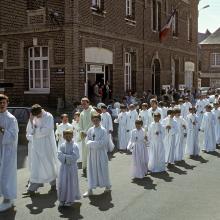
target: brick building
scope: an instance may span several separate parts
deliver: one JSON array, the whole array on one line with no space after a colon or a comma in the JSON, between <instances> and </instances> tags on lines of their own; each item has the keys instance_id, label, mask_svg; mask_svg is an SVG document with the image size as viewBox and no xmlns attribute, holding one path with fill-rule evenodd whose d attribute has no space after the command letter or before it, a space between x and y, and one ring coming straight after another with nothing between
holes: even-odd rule
<instances>
[{"instance_id":1,"label":"brick building","mask_svg":"<svg viewBox=\"0 0 220 220\"><path fill-rule=\"evenodd\" d=\"M211 34L204 40L200 43L201 52L201 71L200 75L201 79L201 86L203 87L207 87L220 88L220 28L217 30L212 34Z\"/></svg>"},{"instance_id":2,"label":"brick building","mask_svg":"<svg viewBox=\"0 0 220 220\"><path fill-rule=\"evenodd\" d=\"M196 56L197 52L197 31L198 1L180 0L83 0L66 0L62 1L56 0L7 0L7 2L0 0L0 80L7 82L13 82L15 87L4 89L11 98L11 103L19 105L29 105L35 102L56 106L58 98L62 98L68 106L81 97L88 93L88 82L92 83L96 80L103 82L109 81L113 91L113 96L122 96L126 90L136 90L139 94L148 89L158 94L163 86L170 85L177 88L181 85L191 88L197 84ZM177 9L171 32L166 40L159 42L159 31L166 23L173 9Z\"/></svg>"}]
</instances>

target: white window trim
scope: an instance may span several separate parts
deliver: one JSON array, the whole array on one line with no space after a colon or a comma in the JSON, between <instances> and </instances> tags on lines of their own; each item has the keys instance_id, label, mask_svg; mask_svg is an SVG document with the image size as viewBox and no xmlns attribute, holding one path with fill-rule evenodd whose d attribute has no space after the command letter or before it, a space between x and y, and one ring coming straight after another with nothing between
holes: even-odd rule
<instances>
[{"instance_id":1,"label":"white window trim","mask_svg":"<svg viewBox=\"0 0 220 220\"><path fill-rule=\"evenodd\" d=\"M126 0L126 16L132 16L132 0Z\"/></svg>"},{"instance_id":2,"label":"white window trim","mask_svg":"<svg viewBox=\"0 0 220 220\"><path fill-rule=\"evenodd\" d=\"M131 67L132 69L131 62L131 53L127 52L125 54L125 62L124 77L124 91L127 91L132 89L132 82L131 75L132 77L131 72ZM126 72L126 67L128 67L128 73L127 75ZM128 55L128 62L126 62L126 58ZM126 77L128 75L128 83ZM128 84L128 88L127 86Z\"/></svg>"},{"instance_id":3,"label":"white window trim","mask_svg":"<svg viewBox=\"0 0 220 220\"><path fill-rule=\"evenodd\" d=\"M92 0L92 7L96 7L101 8L101 0Z\"/></svg>"},{"instance_id":4,"label":"white window trim","mask_svg":"<svg viewBox=\"0 0 220 220\"><path fill-rule=\"evenodd\" d=\"M25 94L42 94L40 93L46 94L50 93L50 73L49 56L49 47L47 46L37 46L33 47L30 47L28 50L28 64L29 80L29 91L25 91ZM40 61L40 65L41 81L41 87L43 84L43 69L42 64L44 60L47 60L48 62L48 81L49 83L48 88L32 88L30 87L31 85L30 68L30 61L32 61L33 68L32 66L33 71L35 68L35 61L36 61L38 60ZM30 54L30 50L32 49L34 54L34 48L35 48L38 47L40 48L40 57L31 57ZM48 48L48 55L47 57L43 57L42 54L42 48L44 48L44 47ZM35 81L33 78L33 87L35 87ZM34 55L33 53L32 55Z\"/></svg>"},{"instance_id":5,"label":"white window trim","mask_svg":"<svg viewBox=\"0 0 220 220\"><path fill-rule=\"evenodd\" d=\"M220 53L211 53L210 60L210 66L213 67L217 68L215 67L219 68L220 66L220 64L217 65L217 54L219 57L220 58ZM212 56L214 56L214 63L216 64L212 64ZM220 61L220 59L218 60Z\"/></svg>"},{"instance_id":6,"label":"white window trim","mask_svg":"<svg viewBox=\"0 0 220 220\"><path fill-rule=\"evenodd\" d=\"M156 24L156 29L154 29L154 24L153 26L154 20L154 12L153 5L153 1L151 1L152 6L151 7L151 24L152 30L153 32L157 32L161 31L159 29L159 21L158 17L159 19L158 14L158 1L161 5L162 7L162 3L161 0L155 0L156 4L156 22L155 20Z\"/></svg>"}]
</instances>

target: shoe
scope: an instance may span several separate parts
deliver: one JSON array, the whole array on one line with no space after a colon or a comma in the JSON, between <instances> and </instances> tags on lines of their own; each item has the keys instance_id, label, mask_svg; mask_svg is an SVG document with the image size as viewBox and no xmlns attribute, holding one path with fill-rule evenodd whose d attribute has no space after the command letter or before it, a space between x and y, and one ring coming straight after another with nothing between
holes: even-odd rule
<instances>
[{"instance_id":1,"label":"shoe","mask_svg":"<svg viewBox=\"0 0 220 220\"><path fill-rule=\"evenodd\" d=\"M13 202L9 201L11 202L4 203L4 201L0 206L0 212L4 212L7 211L7 210L12 208L13 206Z\"/></svg>"},{"instance_id":2,"label":"shoe","mask_svg":"<svg viewBox=\"0 0 220 220\"><path fill-rule=\"evenodd\" d=\"M111 192L111 187L106 187L104 191L104 193L108 193Z\"/></svg>"},{"instance_id":3,"label":"shoe","mask_svg":"<svg viewBox=\"0 0 220 220\"><path fill-rule=\"evenodd\" d=\"M85 198L90 196L94 194L93 193L92 190L89 190L83 194L84 199Z\"/></svg>"},{"instance_id":4,"label":"shoe","mask_svg":"<svg viewBox=\"0 0 220 220\"><path fill-rule=\"evenodd\" d=\"M26 192L22 193L22 195L27 196L32 196L36 194L35 191L31 191L29 190Z\"/></svg>"},{"instance_id":5,"label":"shoe","mask_svg":"<svg viewBox=\"0 0 220 220\"><path fill-rule=\"evenodd\" d=\"M47 192L49 193L53 193L57 192L56 187L56 185L53 185L52 187L51 185L51 189Z\"/></svg>"}]
</instances>

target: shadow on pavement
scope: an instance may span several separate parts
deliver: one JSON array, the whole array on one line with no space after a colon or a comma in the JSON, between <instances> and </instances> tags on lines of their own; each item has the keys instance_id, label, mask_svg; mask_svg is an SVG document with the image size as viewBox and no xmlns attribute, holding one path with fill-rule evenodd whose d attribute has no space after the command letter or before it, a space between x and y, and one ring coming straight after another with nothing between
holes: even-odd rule
<instances>
[{"instance_id":1,"label":"shadow on pavement","mask_svg":"<svg viewBox=\"0 0 220 220\"><path fill-rule=\"evenodd\" d=\"M28 150L27 146L22 145L20 146L19 144L18 148L17 157L17 169L21 169L25 167L25 163L28 152Z\"/></svg>"},{"instance_id":2,"label":"shadow on pavement","mask_svg":"<svg viewBox=\"0 0 220 220\"><path fill-rule=\"evenodd\" d=\"M207 163L210 161L205 159L201 156L197 156L192 158L191 159L195 161L199 161L201 163Z\"/></svg>"},{"instance_id":3,"label":"shadow on pavement","mask_svg":"<svg viewBox=\"0 0 220 220\"><path fill-rule=\"evenodd\" d=\"M188 164L184 161L180 161L182 162L179 162L175 165L183 168L184 168L188 170L193 170L196 166Z\"/></svg>"},{"instance_id":4,"label":"shadow on pavement","mask_svg":"<svg viewBox=\"0 0 220 220\"><path fill-rule=\"evenodd\" d=\"M150 190L156 190L156 188L157 184L154 184L152 179L149 177L145 177L142 179L137 179L137 178L132 181L132 183L137 184L138 186L142 186L145 188L143 189Z\"/></svg>"},{"instance_id":5,"label":"shadow on pavement","mask_svg":"<svg viewBox=\"0 0 220 220\"><path fill-rule=\"evenodd\" d=\"M60 218L65 218L69 220L74 220L83 219L83 217L80 213L80 211L81 203L77 202L79 203L73 203L75 204L71 207L68 207L60 208L59 211L61 213Z\"/></svg>"},{"instance_id":6,"label":"shadow on pavement","mask_svg":"<svg viewBox=\"0 0 220 220\"><path fill-rule=\"evenodd\" d=\"M93 195L89 197L90 203L92 205L99 208L100 211L106 211L114 207L114 205L115 204L111 203L112 199L111 192L107 193L103 193L99 195Z\"/></svg>"},{"instance_id":7,"label":"shadow on pavement","mask_svg":"<svg viewBox=\"0 0 220 220\"><path fill-rule=\"evenodd\" d=\"M166 182L172 182L173 178L174 177L169 177L171 176L167 173L169 172L162 172L160 173L151 173L151 175L152 177L164 180Z\"/></svg>"},{"instance_id":8,"label":"shadow on pavement","mask_svg":"<svg viewBox=\"0 0 220 220\"><path fill-rule=\"evenodd\" d=\"M208 152L205 154L207 154L218 157L219 159L220 157L220 153L219 153L216 151L212 152Z\"/></svg>"},{"instance_id":9,"label":"shadow on pavement","mask_svg":"<svg viewBox=\"0 0 220 220\"><path fill-rule=\"evenodd\" d=\"M170 168L169 167L169 171L180 175L186 175L187 173L187 171L184 171L175 166L174 166Z\"/></svg>"},{"instance_id":10,"label":"shadow on pavement","mask_svg":"<svg viewBox=\"0 0 220 220\"><path fill-rule=\"evenodd\" d=\"M16 218L15 219L16 213L17 211L13 208L10 209L4 212L0 213L0 219L3 220L15 220Z\"/></svg>"},{"instance_id":11,"label":"shadow on pavement","mask_svg":"<svg viewBox=\"0 0 220 220\"><path fill-rule=\"evenodd\" d=\"M29 204L25 206L30 210L30 214L36 215L42 213L44 209L51 208L52 208L56 206L55 204L57 200L57 196L56 193L53 193L49 194L38 194L34 196L31 197L32 203L33 204Z\"/></svg>"}]
</instances>

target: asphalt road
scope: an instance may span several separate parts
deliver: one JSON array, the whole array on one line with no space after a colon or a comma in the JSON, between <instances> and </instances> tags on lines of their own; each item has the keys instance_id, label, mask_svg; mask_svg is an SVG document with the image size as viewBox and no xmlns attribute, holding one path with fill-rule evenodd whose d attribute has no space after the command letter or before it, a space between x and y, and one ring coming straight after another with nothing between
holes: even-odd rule
<instances>
[{"instance_id":1,"label":"asphalt road","mask_svg":"<svg viewBox=\"0 0 220 220\"><path fill-rule=\"evenodd\" d=\"M130 220L216 220L220 220L220 151L218 150L213 155L201 153L201 157L196 160L188 159L171 170L163 174L151 175L140 181L133 183L130 177L130 173L131 155L116 153L110 162L110 173L112 184L112 190L111 194L103 194L102 190L94 191L95 195L88 199L82 199L72 207L67 209L60 213L57 208L56 194L48 194L49 184L39 190L40 194L32 198L28 197L22 198L22 192L26 190L25 186L29 175L26 166L26 155L27 151L26 146L19 146L18 168L18 198L14 209L0 215L0 220L33 220L37 219L42 220L49 220L66 219L73 220L78 219L99 220L106 220L110 219L119 220L123 219ZM81 194L87 189L86 179L81 176L81 170L79 170Z\"/></svg>"}]
</instances>

